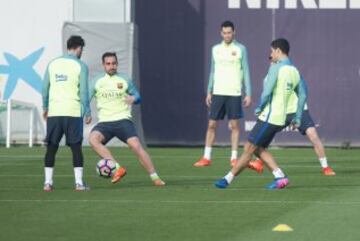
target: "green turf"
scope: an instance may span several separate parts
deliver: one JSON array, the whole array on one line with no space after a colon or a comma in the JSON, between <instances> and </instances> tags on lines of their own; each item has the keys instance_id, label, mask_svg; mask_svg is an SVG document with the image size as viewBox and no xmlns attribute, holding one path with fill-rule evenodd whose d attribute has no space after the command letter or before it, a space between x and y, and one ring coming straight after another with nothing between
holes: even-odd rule
<instances>
[{"instance_id":1,"label":"green turf","mask_svg":"<svg viewBox=\"0 0 360 241\"><path fill-rule=\"evenodd\" d=\"M289 175L291 183L287 189L274 191L265 190L264 186L273 179L267 171L262 176L247 170L238 177L227 190L214 189L213 182L229 170L229 148L218 148L214 150L213 166L204 168L195 168L191 165L202 153L202 149L192 148L152 148L148 149L160 174L167 183L167 187L159 188L153 186L148 176L128 149L122 148L113 149L115 154L128 170L128 175L118 184L110 184L110 180L97 177L95 171L96 155L86 147L84 152L86 161L85 178L93 190L81 193L73 191L73 172L71 162L71 153L65 148L59 150L55 173L55 191L51 193L42 192L43 172L42 161L44 152L43 148L18 148L7 149L0 148L0 240L18 241L97 240L155 241L238 240L281 240L352 241L360 237L360 169L359 162L360 150L350 150L328 149L328 156L332 165L337 172L337 177L326 177L321 175L319 165L311 149L287 149L271 150L285 172ZM273 232L272 228L279 224L287 224L293 228L293 232Z\"/></svg>"}]
</instances>

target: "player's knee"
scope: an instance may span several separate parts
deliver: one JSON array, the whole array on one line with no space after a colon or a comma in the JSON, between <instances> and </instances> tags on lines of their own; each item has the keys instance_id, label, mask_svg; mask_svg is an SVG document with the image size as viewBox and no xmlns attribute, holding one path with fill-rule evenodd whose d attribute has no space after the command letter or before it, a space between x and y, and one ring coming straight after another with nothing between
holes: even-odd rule
<instances>
[{"instance_id":1,"label":"player's knee","mask_svg":"<svg viewBox=\"0 0 360 241\"><path fill-rule=\"evenodd\" d=\"M216 121L210 121L208 125L208 129L211 130L215 130L217 126L217 125Z\"/></svg>"},{"instance_id":2,"label":"player's knee","mask_svg":"<svg viewBox=\"0 0 360 241\"><path fill-rule=\"evenodd\" d=\"M229 126L231 131L239 131L239 125L236 123L230 122L230 125Z\"/></svg>"}]
</instances>

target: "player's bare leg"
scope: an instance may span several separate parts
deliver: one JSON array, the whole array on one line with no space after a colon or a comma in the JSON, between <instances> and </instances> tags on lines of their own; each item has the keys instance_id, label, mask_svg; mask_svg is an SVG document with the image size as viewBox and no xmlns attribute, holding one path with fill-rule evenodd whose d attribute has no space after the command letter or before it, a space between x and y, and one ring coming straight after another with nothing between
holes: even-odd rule
<instances>
[{"instance_id":1,"label":"player's bare leg","mask_svg":"<svg viewBox=\"0 0 360 241\"><path fill-rule=\"evenodd\" d=\"M106 159L115 160L110 151L106 146L102 143L105 138L104 137L99 131L92 131L89 137L89 142L94 151L101 157L104 159Z\"/></svg>"},{"instance_id":2,"label":"player's bare leg","mask_svg":"<svg viewBox=\"0 0 360 241\"><path fill-rule=\"evenodd\" d=\"M244 150L240 157L233 167L232 168L230 172L221 179L215 182L215 186L219 188L226 188L232 181L236 175L237 175L246 168L251 159L254 152L255 152L257 148L258 147L248 141L244 146Z\"/></svg>"},{"instance_id":3,"label":"player's bare leg","mask_svg":"<svg viewBox=\"0 0 360 241\"><path fill-rule=\"evenodd\" d=\"M248 164L251 160L253 153L256 151L257 147L257 146L249 142L246 142L245 146L244 144L244 150L240 157L231 170L231 174L232 172L234 176L238 175L240 172L246 168Z\"/></svg>"},{"instance_id":4,"label":"player's bare leg","mask_svg":"<svg viewBox=\"0 0 360 241\"><path fill-rule=\"evenodd\" d=\"M92 131L89 138L89 142L94 151L101 157L104 159L108 159L111 160L116 161L114 157L112 155L110 151L103 143L104 139L105 139L101 132L97 131ZM120 181L122 177L126 176L126 169L119 164L119 165L115 173L112 177L111 183L116 183Z\"/></svg>"},{"instance_id":5,"label":"player's bare leg","mask_svg":"<svg viewBox=\"0 0 360 241\"><path fill-rule=\"evenodd\" d=\"M239 120L237 119L233 119L229 121L229 127L231 131L231 147L232 152L230 160L231 166L234 166L237 161L237 153L239 141L240 131L239 124Z\"/></svg>"},{"instance_id":6,"label":"player's bare leg","mask_svg":"<svg viewBox=\"0 0 360 241\"><path fill-rule=\"evenodd\" d=\"M323 169L323 174L329 176L337 175L336 174L328 165L324 147L318 135L315 127L311 127L306 129L306 134L308 138L311 142L313 144L314 150L318 158Z\"/></svg>"},{"instance_id":7,"label":"player's bare leg","mask_svg":"<svg viewBox=\"0 0 360 241\"><path fill-rule=\"evenodd\" d=\"M212 146L214 142L215 138L217 125L217 121L215 120L209 120L206 134L205 143L205 148L203 157L199 160L193 164L193 166L198 167L208 166L211 165L211 152Z\"/></svg>"},{"instance_id":8,"label":"player's bare leg","mask_svg":"<svg viewBox=\"0 0 360 241\"><path fill-rule=\"evenodd\" d=\"M130 149L135 153L143 167L147 170L152 180L156 186L162 186L166 183L162 181L156 172L153 164L150 157L146 151L145 151L140 142L138 138L139 137L132 137L127 140L127 143Z\"/></svg>"},{"instance_id":9,"label":"player's bare leg","mask_svg":"<svg viewBox=\"0 0 360 241\"><path fill-rule=\"evenodd\" d=\"M263 162L264 160L265 165L269 168L270 171L273 171L279 168L279 167L272 155L272 154L265 149L261 147L259 147L257 151L258 156Z\"/></svg>"},{"instance_id":10,"label":"player's bare leg","mask_svg":"<svg viewBox=\"0 0 360 241\"><path fill-rule=\"evenodd\" d=\"M208 125L207 131L206 135L205 144L207 147L212 147L213 144L215 139L217 125L217 121L215 120L209 120Z\"/></svg>"},{"instance_id":11,"label":"player's bare leg","mask_svg":"<svg viewBox=\"0 0 360 241\"><path fill-rule=\"evenodd\" d=\"M289 181L288 179L282 171L278 166L276 162L270 153L265 149L261 147L257 147L257 146L249 142L247 142L244 147L244 151L240 157L238 161L229 173L222 179L218 180L215 184L216 187L221 188L226 188L232 181L236 175L237 175L246 168L251 160L253 154L256 152L263 158L265 158L264 162L265 162L267 166L271 169L274 176L275 176L275 180L266 187L269 189L279 189L283 188L288 185Z\"/></svg>"}]
</instances>

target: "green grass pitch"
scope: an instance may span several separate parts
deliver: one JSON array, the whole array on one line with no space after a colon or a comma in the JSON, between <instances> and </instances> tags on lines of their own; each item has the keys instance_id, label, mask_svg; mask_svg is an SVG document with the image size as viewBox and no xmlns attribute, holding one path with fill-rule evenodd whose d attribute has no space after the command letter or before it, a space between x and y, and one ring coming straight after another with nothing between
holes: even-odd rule
<instances>
[{"instance_id":1,"label":"green grass pitch","mask_svg":"<svg viewBox=\"0 0 360 241\"><path fill-rule=\"evenodd\" d=\"M210 241L226 240L263 241L280 240L352 241L360 238L360 150L327 149L329 162L337 173L335 177L321 176L319 164L312 149L287 149L271 150L281 167L290 176L290 185L286 189L273 191L265 190L264 186L272 180L272 175L266 170L261 176L248 169L237 177L229 188L225 190L216 189L213 185L214 181L226 174L229 169L229 148L216 148L213 152L213 165L205 168L193 168L192 163L198 159L203 152L200 148L148 148L160 176L168 183L166 187L157 187L153 186L146 172L127 148L113 148L114 154L127 169L128 175L119 183L111 185L110 180L96 176L95 165L98 158L90 148L84 148L85 162L85 179L92 189L88 192L73 192L73 172L70 151L66 148L61 148L58 153L55 171L55 191L51 193L42 192L43 178L43 160L44 148L28 148L20 147L8 149L1 147L0 154L0 241L60 241L64 240L145 241L195 241L199 240ZM286 224L293 228L293 232L273 232L272 229L279 224Z\"/></svg>"}]
</instances>

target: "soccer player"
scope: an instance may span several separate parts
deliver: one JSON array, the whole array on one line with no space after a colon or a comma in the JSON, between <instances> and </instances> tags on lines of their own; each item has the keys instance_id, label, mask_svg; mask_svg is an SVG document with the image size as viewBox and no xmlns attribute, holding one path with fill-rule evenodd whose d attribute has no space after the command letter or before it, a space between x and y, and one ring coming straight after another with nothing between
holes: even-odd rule
<instances>
[{"instance_id":1,"label":"soccer player","mask_svg":"<svg viewBox=\"0 0 360 241\"><path fill-rule=\"evenodd\" d=\"M297 93L299 99L294 119L292 121L293 127L299 127L301 123L301 118L307 96L306 91L306 86L304 81L301 77L298 70L292 64L288 57L290 46L286 39L276 39L271 44L271 57L277 63L269 67L267 78L265 78L264 87L259 105L254 112L258 117L256 124L249 135L248 140L244 147L244 151L230 172L223 178L215 182L215 186L219 188L225 188L233 181L234 177L246 168L251 159L252 155L256 152L265 161L267 166L271 169L275 178L274 181L267 186L268 189L278 189L286 187L289 182L288 178L280 168L270 153L266 149L269 145L276 134L283 129L286 119L286 112L290 97L293 91Z\"/></svg>"},{"instance_id":2,"label":"soccer player","mask_svg":"<svg viewBox=\"0 0 360 241\"><path fill-rule=\"evenodd\" d=\"M85 43L81 36L71 36L67 41L67 46L68 54L57 58L53 60L49 63L45 74L42 93L43 97L43 116L47 123L47 132L45 141L47 145L45 157L45 178L44 191L48 192L53 190L53 177L55 158L61 138L65 133L66 143L71 149L72 153L75 181L75 191L84 191L90 188L83 183L83 156L82 152L83 124L83 118L85 115L85 121L88 125L91 121L91 117L88 94L88 67L80 60Z\"/></svg>"},{"instance_id":3,"label":"soccer player","mask_svg":"<svg viewBox=\"0 0 360 241\"><path fill-rule=\"evenodd\" d=\"M328 164L326 156L324 147L320 139L316 130L315 125L311 116L309 112L307 104L305 104L304 110L301 121L301 124L298 129L299 133L303 135L306 135L312 144L315 152L319 160L322 170L323 175L329 176L333 176L337 174L333 170ZM298 102L298 97L294 91L290 97L287 107L287 114L286 119L285 126L289 126L292 120L294 119ZM249 162L249 168L253 169L259 173L261 173L263 169L263 164L262 160L258 158L257 160Z\"/></svg>"},{"instance_id":4,"label":"soccer player","mask_svg":"<svg viewBox=\"0 0 360 241\"><path fill-rule=\"evenodd\" d=\"M246 47L235 40L235 33L234 24L229 21L224 21L221 26L221 34L223 41L219 44L213 46L211 54L211 67L206 100L206 104L210 109L208 125L205 141L205 147L203 157L192 165L196 167L211 166L211 156L212 148L215 138L217 123L219 120L223 120L226 114L229 121L229 125L231 132L231 150L230 164L233 165L236 161L238 153L238 145L240 132L239 127L239 119L243 117L242 102L242 94L243 84L245 84L245 96L243 100L243 106L248 107L251 103L251 85L249 71L247 51Z\"/></svg>"},{"instance_id":5,"label":"soccer player","mask_svg":"<svg viewBox=\"0 0 360 241\"><path fill-rule=\"evenodd\" d=\"M115 160L109 149L104 145L114 137L116 137L128 145L138 158L140 162L148 172L155 186L161 186L165 185L156 172L155 168L148 154L143 148L139 140L132 120L131 109L131 105L140 103L141 98L135 84L125 75L117 72L118 62L117 57L115 53L108 52L103 54L102 59L103 68L105 72L101 74L92 81L90 88L90 99L94 97L96 100L99 122L92 130L90 134L89 140L92 147L98 155L105 159ZM126 175L126 170L123 166L119 166L112 178L112 183L118 182L122 177Z\"/></svg>"}]
</instances>

